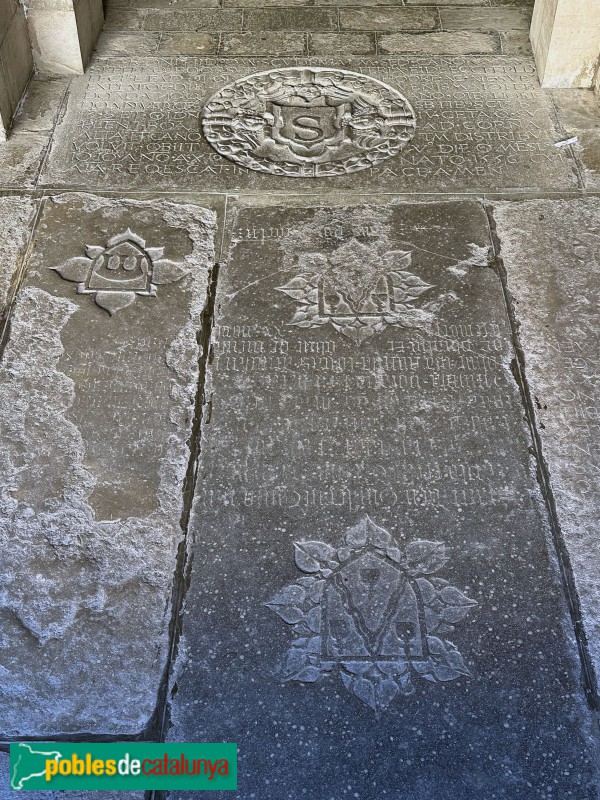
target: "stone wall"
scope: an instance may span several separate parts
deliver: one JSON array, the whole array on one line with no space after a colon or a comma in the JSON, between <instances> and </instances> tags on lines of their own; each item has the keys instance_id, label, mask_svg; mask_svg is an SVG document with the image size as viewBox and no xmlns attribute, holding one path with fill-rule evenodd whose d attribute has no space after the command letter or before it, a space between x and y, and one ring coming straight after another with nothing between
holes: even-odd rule
<instances>
[{"instance_id":1,"label":"stone wall","mask_svg":"<svg viewBox=\"0 0 600 800\"><path fill-rule=\"evenodd\" d=\"M7 131L32 72L33 66L29 40L23 7L15 0L4 0L0 7L0 141L5 140Z\"/></svg>"},{"instance_id":2,"label":"stone wall","mask_svg":"<svg viewBox=\"0 0 600 800\"><path fill-rule=\"evenodd\" d=\"M53 74L63 74L80 73L84 71L104 22L103 7L102 0L31 0L29 5L28 22L36 67L42 72Z\"/></svg>"}]
</instances>

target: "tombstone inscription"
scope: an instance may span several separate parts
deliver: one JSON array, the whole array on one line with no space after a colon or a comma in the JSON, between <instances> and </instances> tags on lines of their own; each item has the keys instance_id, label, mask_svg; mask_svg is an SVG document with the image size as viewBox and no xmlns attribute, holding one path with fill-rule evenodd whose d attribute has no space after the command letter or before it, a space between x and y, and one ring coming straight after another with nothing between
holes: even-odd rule
<instances>
[{"instance_id":1,"label":"tombstone inscription","mask_svg":"<svg viewBox=\"0 0 600 800\"><path fill-rule=\"evenodd\" d=\"M576 186L574 161L566 149L557 148L551 101L539 87L532 59L517 57L425 57L346 59L150 57L97 59L85 76L73 78L65 112L57 128L49 159L41 180L44 185L205 191L243 189L310 191L327 188L399 192ZM319 88L320 96L301 101L314 110L295 128L286 101L268 110L270 88L263 85L267 75L294 76L288 90L307 88L305 75L335 75L331 86ZM358 125L342 148L335 143L345 125L333 112L337 101L355 103L351 115ZM316 157L323 142L307 142L317 112L334 145ZM362 74L355 101L337 96L345 91L347 76ZM408 110L407 120L391 118L385 108L388 101ZM418 121L411 141L410 113L402 98L407 97ZM200 122L203 112L206 132L219 153L206 140ZM349 172L367 159L375 166ZM272 139L262 149L256 135ZM314 146L308 158L300 148ZM95 125L89 126L89 115L94 115ZM259 131L244 129L257 124ZM239 96L245 87L250 96Z\"/></svg>"},{"instance_id":2,"label":"tombstone inscription","mask_svg":"<svg viewBox=\"0 0 600 800\"><path fill-rule=\"evenodd\" d=\"M487 217L477 202L374 204L341 208L313 208L299 200L287 207L238 205L233 214L229 258L220 279L199 478L191 524L195 534L194 561L171 697L171 740L218 740L239 742L240 799L280 800L399 797L398 791L418 800L440 795L446 800L528 800L566 796L586 800L593 788L596 745L556 565L548 548L546 514L533 475L519 393L509 368L513 353L501 286L493 267Z\"/></svg>"},{"instance_id":3,"label":"tombstone inscription","mask_svg":"<svg viewBox=\"0 0 600 800\"><path fill-rule=\"evenodd\" d=\"M105 199L86 195L63 195L44 202L26 280L15 305L1 370L0 539L3 554L0 599L2 681L0 687L0 730L5 737L52 735L56 733L139 733L153 713L168 648L169 607L178 545L182 538L183 486L190 457L190 442L199 372L199 334L213 252L214 212L190 205ZM159 291L138 298L144 271L152 271ZM128 290L114 288L121 271Z\"/></svg>"}]
</instances>

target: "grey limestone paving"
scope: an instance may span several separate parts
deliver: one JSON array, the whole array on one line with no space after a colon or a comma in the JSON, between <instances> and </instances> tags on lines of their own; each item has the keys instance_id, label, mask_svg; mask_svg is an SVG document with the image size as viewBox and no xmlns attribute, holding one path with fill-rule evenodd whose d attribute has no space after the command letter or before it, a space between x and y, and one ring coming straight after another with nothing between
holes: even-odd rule
<instances>
[{"instance_id":1,"label":"grey limestone paving","mask_svg":"<svg viewBox=\"0 0 600 800\"><path fill-rule=\"evenodd\" d=\"M184 608L183 632L171 686L170 741L236 741L240 747L239 800L296 800L309 795L323 800L391 798L473 800L596 797L594 722L584 699L572 630L551 548L547 519L536 481L519 391L510 370L514 355L500 278L495 270L487 218L481 204L467 201L373 204L313 208L288 198L285 206L239 203L232 211L229 251L219 280L198 483L191 525L194 536L191 582Z\"/></svg>"},{"instance_id":2,"label":"grey limestone paving","mask_svg":"<svg viewBox=\"0 0 600 800\"><path fill-rule=\"evenodd\" d=\"M14 196L0 197L0 217L3 222L2 229L0 233L0 318L4 314L6 303L10 295L11 286L15 286L19 271L26 248L32 233L37 203L30 198Z\"/></svg>"},{"instance_id":3,"label":"grey limestone paving","mask_svg":"<svg viewBox=\"0 0 600 800\"><path fill-rule=\"evenodd\" d=\"M0 189L28 190L35 187L61 105L68 86L68 81L63 79L50 80L39 78L33 78L28 87L22 106L16 115L10 137L0 148Z\"/></svg>"},{"instance_id":4,"label":"grey limestone paving","mask_svg":"<svg viewBox=\"0 0 600 800\"><path fill-rule=\"evenodd\" d=\"M576 162L569 150L553 146L563 135L554 126L551 99L539 89L533 59L524 57L465 56L429 57L409 55L396 57L339 59L308 57L301 59L185 57L99 58L85 76L73 79L67 105L54 136L50 155L40 185L58 187L215 191L253 190L270 192L360 190L415 192L552 188L577 188ZM417 120L414 138L400 153L361 173L323 177L293 177L264 175L237 164L213 150L203 136L199 122L204 103L216 92L237 79L272 68L294 66L339 67L373 77L403 94L414 108Z\"/></svg>"},{"instance_id":5,"label":"grey limestone paving","mask_svg":"<svg viewBox=\"0 0 600 800\"><path fill-rule=\"evenodd\" d=\"M112 200L85 195L64 195L45 201L25 282L15 305L0 373L1 449L0 539L2 551L0 727L4 737L50 736L57 733L136 734L146 725L156 706L157 687L166 662L171 593L178 546L182 537L183 489L190 458L188 440L192 429L199 368L199 337L209 271L213 263L214 212L190 205Z\"/></svg>"},{"instance_id":6,"label":"grey limestone paving","mask_svg":"<svg viewBox=\"0 0 600 800\"><path fill-rule=\"evenodd\" d=\"M600 387L598 376L599 350L600 201L595 198L567 201L537 201L495 206L494 215L502 246L501 253L507 272L508 286L513 297L527 374L561 529L572 564L590 651L593 657L596 674L600 676L600 571L597 558L598 522L600 511Z\"/></svg>"}]
</instances>

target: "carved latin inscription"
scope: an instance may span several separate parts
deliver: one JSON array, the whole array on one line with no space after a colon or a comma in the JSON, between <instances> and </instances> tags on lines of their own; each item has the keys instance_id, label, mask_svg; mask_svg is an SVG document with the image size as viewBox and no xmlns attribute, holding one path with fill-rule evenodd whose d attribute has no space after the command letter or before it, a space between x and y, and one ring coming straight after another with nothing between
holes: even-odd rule
<instances>
[{"instance_id":1,"label":"carved latin inscription","mask_svg":"<svg viewBox=\"0 0 600 800\"><path fill-rule=\"evenodd\" d=\"M339 69L299 67L273 70L245 77L222 89L206 103L203 113L203 128L207 139L220 154L251 169L278 175L305 177L339 175L368 168L398 153L415 135L415 116L411 105L398 91L383 83L367 76Z\"/></svg>"},{"instance_id":2,"label":"carved latin inscription","mask_svg":"<svg viewBox=\"0 0 600 800\"><path fill-rule=\"evenodd\" d=\"M180 279L187 270L181 265L163 258L164 247L146 247L146 241L128 229L125 233L112 237L107 243L106 247L86 245L86 257L74 257L58 267L52 267L64 279L78 283L77 294L92 294L97 305L106 310L111 315L132 304L137 296L155 297L157 285L170 283Z\"/></svg>"},{"instance_id":3,"label":"carved latin inscription","mask_svg":"<svg viewBox=\"0 0 600 800\"><path fill-rule=\"evenodd\" d=\"M346 531L343 543L338 548L321 541L295 542L295 563L306 575L277 593L266 605L293 627L295 639L286 657L285 679L309 683L317 681L325 673L337 669L346 688L377 712L386 708L398 694L409 695L415 691L413 679L421 677L431 682L446 682L470 674L459 651L447 637L477 603L443 579L428 577L445 566L447 557L443 543L428 541L412 541L400 549L387 531L365 516L357 525Z\"/></svg>"}]
</instances>

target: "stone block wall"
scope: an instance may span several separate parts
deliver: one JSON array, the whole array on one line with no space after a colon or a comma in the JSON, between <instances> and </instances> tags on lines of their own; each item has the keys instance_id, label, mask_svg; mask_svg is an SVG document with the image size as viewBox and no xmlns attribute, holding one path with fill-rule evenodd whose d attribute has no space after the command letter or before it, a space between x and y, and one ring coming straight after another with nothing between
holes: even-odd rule
<instances>
[{"instance_id":1,"label":"stone block wall","mask_svg":"<svg viewBox=\"0 0 600 800\"><path fill-rule=\"evenodd\" d=\"M5 140L8 128L33 70L33 64L25 14L21 5L15 0L4 0L0 7L0 141Z\"/></svg>"}]
</instances>

